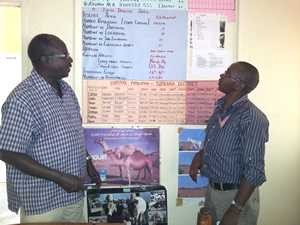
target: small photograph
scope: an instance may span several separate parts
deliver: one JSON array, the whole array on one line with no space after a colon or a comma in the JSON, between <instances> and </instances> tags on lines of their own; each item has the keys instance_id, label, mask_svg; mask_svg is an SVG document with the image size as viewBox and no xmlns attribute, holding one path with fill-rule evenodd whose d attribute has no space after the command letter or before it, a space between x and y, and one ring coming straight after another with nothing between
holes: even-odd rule
<instances>
[{"instance_id":1,"label":"small photograph","mask_svg":"<svg viewBox=\"0 0 300 225\"><path fill-rule=\"evenodd\" d=\"M225 33L220 33L219 37L219 41L220 43L219 48L224 48L225 40Z\"/></svg>"},{"instance_id":2,"label":"small photograph","mask_svg":"<svg viewBox=\"0 0 300 225\"><path fill-rule=\"evenodd\" d=\"M179 151L199 151L201 147L205 137L205 130L203 129L197 128L199 129L193 129L181 128L179 132Z\"/></svg>"},{"instance_id":3,"label":"small photograph","mask_svg":"<svg viewBox=\"0 0 300 225\"><path fill-rule=\"evenodd\" d=\"M225 31L226 22L223 20L221 20L220 23L220 32L222 33L226 32Z\"/></svg>"},{"instance_id":4,"label":"small photograph","mask_svg":"<svg viewBox=\"0 0 300 225\"><path fill-rule=\"evenodd\" d=\"M225 42L225 30L226 22L222 20L220 22L220 28L219 41L220 45L219 43L219 48L224 48Z\"/></svg>"},{"instance_id":5,"label":"small photograph","mask_svg":"<svg viewBox=\"0 0 300 225\"><path fill-rule=\"evenodd\" d=\"M149 212L149 225L162 224L167 224L167 212L165 211L155 210L153 210Z\"/></svg>"},{"instance_id":6,"label":"small photograph","mask_svg":"<svg viewBox=\"0 0 300 225\"><path fill-rule=\"evenodd\" d=\"M158 190L156 191L136 192L132 193L113 193L88 195L88 217L89 223L121 223L133 225L167 225L167 201L165 191Z\"/></svg>"},{"instance_id":7,"label":"small photograph","mask_svg":"<svg viewBox=\"0 0 300 225\"><path fill-rule=\"evenodd\" d=\"M206 193L208 184L208 181L207 177L202 176L198 176L197 178L197 182L195 182L191 179L189 175L179 175L178 180L178 197L183 198L189 198L200 197L204 197Z\"/></svg>"}]
</instances>

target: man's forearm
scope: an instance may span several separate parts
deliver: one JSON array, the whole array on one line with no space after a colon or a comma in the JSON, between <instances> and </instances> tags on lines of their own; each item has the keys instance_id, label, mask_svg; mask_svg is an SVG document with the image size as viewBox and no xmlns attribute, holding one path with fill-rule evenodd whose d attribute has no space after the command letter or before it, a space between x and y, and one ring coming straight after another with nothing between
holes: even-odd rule
<instances>
[{"instance_id":1,"label":"man's forearm","mask_svg":"<svg viewBox=\"0 0 300 225\"><path fill-rule=\"evenodd\" d=\"M27 155L26 154L7 151L2 151L1 149L0 154L0 159L6 163L10 164L24 173L35 177L42 178L53 181L57 183L61 176L61 174L57 171L46 167L40 164Z\"/></svg>"},{"instance_id":2,"label":"man's forearm","mask_svg":"<svg viewBox=\"0 0 300 225\"><path fill-rule=\"evenodd\" d=\"M250 198L251 194L252 194L256 187L247 182L244 178L241 181L239 190L236 195L234 200L241 206L244 206L249 198Z\"/></svg>"}]
</instances>

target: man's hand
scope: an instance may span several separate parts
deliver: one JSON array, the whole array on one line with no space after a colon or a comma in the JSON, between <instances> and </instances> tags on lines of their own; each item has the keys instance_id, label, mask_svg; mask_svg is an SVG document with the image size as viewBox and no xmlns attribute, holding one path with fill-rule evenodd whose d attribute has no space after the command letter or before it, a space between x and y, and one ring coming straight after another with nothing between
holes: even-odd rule
<instances>
[{"instance_id":1,"label":"man's hand","mask_svg":"<svg viewBox=\"0 0 300 225\"><path fill-rule=\"evenodd\" d=\"M195 155L190 166L189 173L190 176L193 181L196 182L197 180L197 176L199 168L202 166L203 154L203 150L202 150L195 154Z\"/></svg>"},{"instance_id":2,"label":"man's hand","mask_svg":"<svg viewBox=\"0 0 300 225\"><path fill-rule=\"evenodd\" d=\"M101 185L101 180L99 174L92 163L92 160L87 160L87 172L89 176L90 177L92 182L96 183L97 187L100 187Z\"/></svg>"},{"instance_id":3,"label":"man's hand","mask_svg":"<svg viewBox=\"0 0 300 225\"><path fill-rule=\"evenodd\" d=\"M60 174L59 178L57 178L56 183L60 186L67 192L76 192L83 191L84 189L84 178L72 175L66 174Z\"/></svg>"},{"instance_id":4,"label":"man's hand","mask_svg":"<svg viewBox=\"0 0 300 225\"><path fill-rule=\"evenodd\" d=\"M25 154L12 152L11 151L1 150L0 159L9 164L13 166L24 173L32 176L48 180L54 182L64 189L65 191L70 192L84 191L83 178L69 174L65 174L56 170L46 167L38 162L34 160L29 156Z\"/></svg>"},{"instance_id":5,"label":"man's hand","mask_svg":"<svg viewBox=\"0 0 300 225\"><path fill-rule=\"evenodd\" d=\"M197 181L197 176L199 168L199 164L195 161L193 161L191 165L189 170L189 174L192 180L195 182Z\"/></svg>"},{"instance_id":6,"label":"man's hand","mask_svg":"<svg viewBox=\"0 0 300 225\"><path fill-rule=\"evenodd\" d=\"M233 206L231 205L227 210L224 215L222 219L220 224L218 225L238 225L239 220L241 211Z\"/></svg>"}]
</instances>

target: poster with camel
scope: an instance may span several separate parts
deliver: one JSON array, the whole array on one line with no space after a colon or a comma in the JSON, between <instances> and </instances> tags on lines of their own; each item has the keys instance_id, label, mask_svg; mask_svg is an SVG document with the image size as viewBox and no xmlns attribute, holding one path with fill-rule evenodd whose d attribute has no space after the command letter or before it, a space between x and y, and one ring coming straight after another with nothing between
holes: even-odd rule
<instances>
[{"instance_id":1,"label":"poster with camel","mask_svg":"<svg viewBox=\"0 0 300 225\"><path fill-rule=\"evenodd\" d=\"M193 198L204 197L207 189L208 182L207 178L199 174L197 177L197 183L193 182L189 175L189 169L193 158L196 153L201 150L205 136L205 130L198 128L179 128L179 162L178 175L178 198Z\"/></svg>"},{"instance_id":2,"label":"poster with camel","mask_svg":"<svg viewBox=\"0 0 300 225\"><path fill-rule=\"evenodd\" d=\"M160 167L159 158L159 128L85 128L85 138L86 148L92 158L92 162L99 173L104 185L110 186L129 185L148 185L159 184L159 171Z\"/></svg>"}]
</instances>

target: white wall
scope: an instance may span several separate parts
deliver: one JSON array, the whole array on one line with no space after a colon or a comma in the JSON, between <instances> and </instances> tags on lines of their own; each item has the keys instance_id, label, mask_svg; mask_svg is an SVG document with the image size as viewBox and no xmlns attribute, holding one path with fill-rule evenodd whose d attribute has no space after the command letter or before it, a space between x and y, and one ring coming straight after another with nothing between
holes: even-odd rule
<instances>
[{"instance_id":1,"label":"white wall","mask_svg":"<svg viewBox=\"0 0 300 225\"><path fill-rule=\"evenodd\" d=\"M268 0L240 0L240 22L239 57L252 62L259 67L261 78L261 82L257 90L253 93L252 98L268 115L270 122L270 141L267 146L266 157L266 169L268 181L263 185L261 195L261 208L260 225L279 225L284 224L295 225L299 225L300 199L300 177L298 173L300 170L300 134L299 130L300 114L300 18L299 12L300 6L300 0L288 0L284 1Z\"/></svg>"},{"instance_id":2,"label":"white wall","mask_svg":"<svg viewBox=\"0 0 300 225\"><path fill-rule=\"evenodd\" d=\"M266 169L268 180L261 189L261 204L260 225L279 225L283 224L294 225L299 225L300 195L300 177L297 172L300 171L300 148L298 126L300 119L300 85L300 17L298 13L300 6L300 0L287 0L283 1L269 0L239 0L239 45L238 56L240 60L250 61L257 66L261 74L261 81L258 88L250 97L268 115L270 122L270 141L267 146L266 157ZM26 47L31 37L39 32L45 32L57 34L66 42L71 54L77 56L80 49L77 38L79 30L75 30L74 23L77 19L74 13L79 11L74 2L80 0L24 0L23 13L23 55L25 60ZM161 126L161 182L167 187L169 196L169 225L195 225L197 206L176 207L175 203L177 183L177 134L174 126ZM76 82L75 76L80 78L80 62L74 59L76 71L72 71L69 81L74 87ZM27 58L23 67L25 77L31 66Z\"/></svg>"},{"instance_id":3,"label":"white wall","mask_svg":"<svg viewBox=\"0 0 300 225\"><path fill-rule=\"evenodd\" d=\"M0 88L1 92L0 99L0 108L8 96L10 92L21 80L21 11L18 5L6 5L0 1L0 65L0 71L1 77ZM6 176L5 163L0 160L0 182L5 182ZM1 120L1 114L0 117Z\"/></svg>"},{"instance_id":4,"label":"white wall","mask_svg":"<svg viewBox=\"0 0 300 225\"><path fill-rule=\"evenodd\" d=\"M1 76L0 81L0 88L1 92L0 97L0 105L1 107L10 92L21 80L21 12L20 8L16 7L19 4L11 4L9 7L0 0L0 72ZM0 224L11 224L19 222L19 217L15 215L15 213L9 211L7 206L6 185L6 167L4 162L0 161ZM1 114L0 117L1 120Z\"/></svg>"},{"instance_id":5,"label":"white wall","mask_svg":"<svg viewBox=\"0 0 300 225\"><path fill-rule=\"evenodd\" d=\"M27 56L27 47L29 42L35 34L44 33L50 33L56 35L62 39L66 44L68 49L71 56L74 56L74 7L73 0L23 0L22 9L22 30L23 36L22 51L23 57L23 77L25 78L30 72L32 68L30 61ZM72 84L74 79L74 64L72 69L67 81Z\"/></svg>"}]
</instances>

